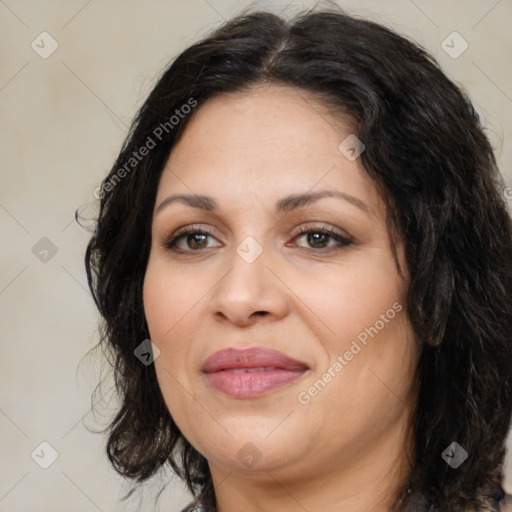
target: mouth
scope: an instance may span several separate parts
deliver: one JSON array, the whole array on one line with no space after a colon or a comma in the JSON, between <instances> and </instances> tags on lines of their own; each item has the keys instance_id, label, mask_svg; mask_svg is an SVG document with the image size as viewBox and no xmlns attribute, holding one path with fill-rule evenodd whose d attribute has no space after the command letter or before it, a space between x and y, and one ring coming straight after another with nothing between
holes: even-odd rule
<instances>
[{"instance_id":1,"label":"mouth","mask_svg":"<svg viewBox=\"0 0 512 512\"><path fill-rule=\"evenodd\" d=\"M234 373L250 373L264 371L270 371L279 369L281 368L271 367L257 367L253 368L252 367L248 368L237 368L220 370L223 371Z\"/></svg>"},{"instance_id":2,"label":"mouth","mask_svg":"<svg viewBox=\"0 0 512 512\"><path fill-rule=\"evenodd\" d=\"M310 369L306 364L277 351L261 347L255 347L248 349L239 349L229 348L215 353L207 359L203 367L203 371L210 386L216 391L234 398L254 398L268 394L272 391L296 380L306 373Z\"/></svg>"}]
</instances>

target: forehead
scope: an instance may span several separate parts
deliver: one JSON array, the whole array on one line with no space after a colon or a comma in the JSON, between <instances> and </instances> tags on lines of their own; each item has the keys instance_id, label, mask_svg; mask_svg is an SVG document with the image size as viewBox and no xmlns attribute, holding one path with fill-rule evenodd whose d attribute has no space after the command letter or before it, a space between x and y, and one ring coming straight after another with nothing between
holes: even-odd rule
<instances>
[{"instance_id":1,"label":"forehead","mask_svg":"<svg viewBox=\"0 0 512 512\"><path fill-rule=\"evenodd\" d=\"M376 215L382 213L382 204L374 184L360 165L360 158L350 161L338 146L349 136L353 136L350 123L339 115L333 115L326 105L305 91L289 87L265 86L242 92L218 95L208 100L197 109L189 120L180 138L171 153L161 179L158 196L160 200L167 194L180 192L212 195L234 199L255 197L274 203L280 198L295 193L332 189L360 198L371 207Z\"/></svg>"},{"instance_id":2,"label":"forehead","mask_svg":"<svg viewBox=\"0 0 512 512\"><path fill-rule=\"evenodd\" d=\"M292 147L299 153L309 150L325 152L328 144L334 143L334 150L336 154L340 136L345 133L352 133L354 129L348 119L339 115L333 115L333 109L320 101L308 91L296 88L277 85L253 86L246 91L220 94L209 99L194 111L185 128L185 132L193 132L194 138L201 143L201 149L209 151L212 156L219 152L253 149L264 147L277 153L280 148L284 152ZM218 142L223 139L230 142L231 147L219 147ZM189 136L188 145L194 142ZM183 133L175 150L185 135Z\"/></svg>"}]
</instances>

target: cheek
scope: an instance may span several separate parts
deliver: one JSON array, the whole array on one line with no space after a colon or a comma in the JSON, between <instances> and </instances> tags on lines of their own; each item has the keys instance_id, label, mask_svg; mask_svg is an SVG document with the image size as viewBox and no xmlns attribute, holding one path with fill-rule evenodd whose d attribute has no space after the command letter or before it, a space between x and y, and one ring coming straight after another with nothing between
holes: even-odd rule
<instances>
[{"instance_id":1,"label":"cheek","mask_svg":"<svg viewBox=\"0 0 512 512\"><path fill-rule=\"evenodd\" d=\"M354 261L344 267L325 274L317 273L313 278L305 276L295 280L294 288L312 314L312 319L319 328L319 334L333 352L341 350L360 334L377 323L377 328L389 331L399 310L403 310L405 286L397 274L394 262L381 262L374 264L367 259L359 261Z\"/></svg>"},{"instance_id":2,"label":"cheek","mask_svg":"<svg viewBox=\"0 0 512 512\"><path fill-rule=\"evenodd\" d=\"M143 292L144 309L151 341L160 349L160 354L154 362L157 379L169 412L180 428L187 428L187 418L192 416L188 408L189 404L183 392L183 386L190 388L187 379L188 346L186 333L188 316L194 303L198 303L196 294L186 292L194 288L189 286L185 287L183 281L176 272L170 272L159 262L153 263L149 261L144 281Z\"/></svg>"},{"instance_id":3,"label":"cheek","mask_svg":"<svg viewBox=\"0 0 512 512\"><path fill-rule=\"evenodd\" d=\"M149 261L144 281L143 292L144 309L149 328L155 339L171 336L187 314L194 306L198 304L204 292L204 286L199 286L194 282L200 280L192 276L185 277L179 272L168 268L165 262Z\"/></svg>"},{"instance_id":4,"label":"cheek","mask_svg":"<svg viewBox=\"0 0 512 512\"><path fill-rule=\"evenodd\" d=\"M143 299L145 315L149 330L151 340L156 344L162 353L173 357L164 358L173 366L180 357L184 344L180 344L179 340L188 339L184 332L187 325L187 316L191 314L194 308L198 306L199 301L204 291L194 287L190 280L185 283L183 278L177 272L170 272L158 264L153 264L149 262L143 288ZM162 358L158 358L157 363L161 363Z\"/></svg>"}]
</instances>

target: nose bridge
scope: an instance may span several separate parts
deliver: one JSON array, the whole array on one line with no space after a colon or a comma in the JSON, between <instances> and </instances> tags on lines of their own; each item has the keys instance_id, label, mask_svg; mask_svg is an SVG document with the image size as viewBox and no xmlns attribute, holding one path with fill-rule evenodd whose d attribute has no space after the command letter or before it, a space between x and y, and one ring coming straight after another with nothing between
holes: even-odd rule
<instances>
[{"instance_id":1,"label":"nose bridge","mask_svg":"<svg viewBox=\"0 0 512 512\"><path fill-rule=\"evenodd\" d=\"M262 293L266 280L264 274L268 255L261 244L253 236L246 236L238 245L234 247L228 261L229 267L229 271L221 281L218 292L225 294L228 300L230 296L237 301L253 301Z\"/></svg>"},{"instance_id":2,"label":"nose bridge","mask_svg":"<svg viewBox=\"0 0 512 512\"><path fill-rule=\"evenodd\" d=\"M269 261L270 251L262 246L254 237L249 235L244 238L233 250L226 262L228 269L218 284L212 300L212 313L221 314L235 322L246 322L254 312L264 312L282 315L287 301L279 287L279 280L275 279L270 271L266 268Z\"/></svg>"}]
</instances>

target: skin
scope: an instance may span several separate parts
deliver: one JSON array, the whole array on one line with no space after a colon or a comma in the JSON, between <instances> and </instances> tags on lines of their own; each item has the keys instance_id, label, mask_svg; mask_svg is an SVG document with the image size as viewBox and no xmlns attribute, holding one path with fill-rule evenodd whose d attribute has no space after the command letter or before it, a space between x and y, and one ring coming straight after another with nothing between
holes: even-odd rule
<instances>
[{"instance_id":1,"label":"skin","mask_svg":"<svg viewBox=\"0 0 512 512\"><path fill-rule=\"evenodd\" d=\"M169 412L186 438L208 461L215 487L218 511L313 511L387 512L408 476L413 449L410 424L416 397L415 370L419 353L405 309L406 280L399 276L386 227L386 210L374 184L362 169L359 158L350 162L337 147L352 131L347 121L330 116L322 104L300 89L272 85L213 97L196 110L170 156L159 183L152 229L152 245L144 285L144 305L151 338L161 352L155 361L156 374ZM255 346L271 347L308 364L309 370L299 379L258 398L236 399L211 389L201 369L206 357L227 347L245 348ZM275 212L274 203L287 195L324 190L341 191L365 203L362 209L348 201L329 197L288 212ZM374 325L396 302L404 306L362 349L337 373L331 367L364 329ZM176 193L211 195L219 204L218 212L208 212L176 201L156 211L164 198ZM204 238L183 236L178 244L181 254L165 247L166 239L182 226L193 225L212 231ZM253 263L247 263L235 250L248 235L254 238L264 251ZM321 225L351 239L352 243L343 247L332 238L296 233L299 227L315 229ZM306 391L331 368L331 379L306 405L297 400L299 393ZM237 454L249 442L260 459L250 467ZM403 269L403 246L399 242L398 253Z\"/></svg>"}]
</instances>

